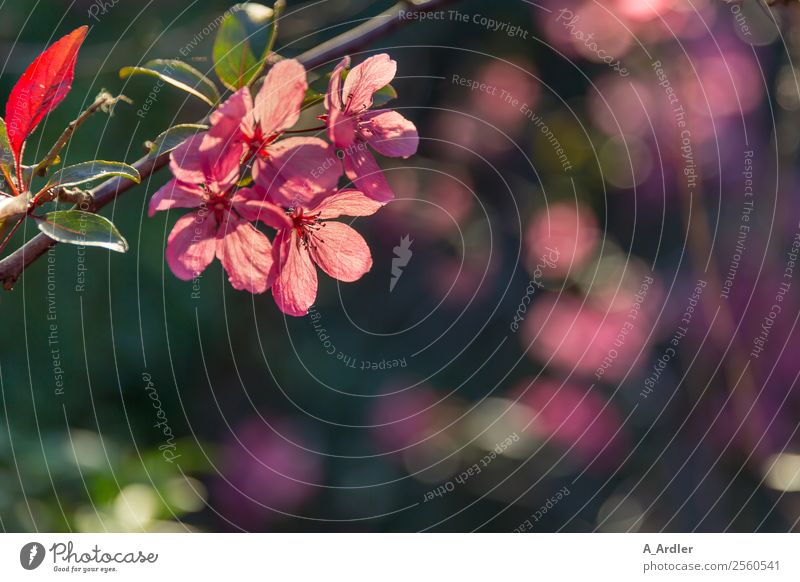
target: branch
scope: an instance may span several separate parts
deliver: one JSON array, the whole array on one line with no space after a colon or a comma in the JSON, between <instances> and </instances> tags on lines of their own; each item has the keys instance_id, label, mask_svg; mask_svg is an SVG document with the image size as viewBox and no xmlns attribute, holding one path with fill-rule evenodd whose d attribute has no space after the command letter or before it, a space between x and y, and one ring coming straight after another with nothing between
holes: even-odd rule
<instances>
[{"instance_id":1,"label":"branch","mask_svg":"<svg viewBox=\"0 0 800 582\"><path fill-rule=\"evenodd\" d=\"M35 166L33 173L35 175L43 176L48 168L56 159L58 155L80 125L98 110L109 112L117 102L121 100L130 103L132 102L127 98L121 95L114 97L110 93L103 91L97 97L93 103L77 118L70 123L44 159Z\"/></svg>"},{"instance_id":2,"label":"branch","mask_svg":"<svg viewBox=\"0 0 800 582\"><path fill-rule=\"evenodd\" d=\"M415 21L412 17L403 17L410 13L424 13L438 10L454 0L406 0L398 3L376 16L356 27L303 53L298 59L308 68L314 68L341 57L360 48L406 24Z\"/></svg>"},{"instance_id":3,"label":"branch","mask_svg":"<svg viewBox=\"0 0 800 582\"><path fill-rule=\"evenodd\" d=\"M310 69L340 58L351 52L404 25L416 21L412 18L405 18L404 14L428 12L439 9L453 0L404 0L364 23L298 56L298 60ZM6 290L10 290L26 269L58 242L40 232L18 249L0 261L0 281ZM102 183L89 191L93 204L92 210L96 212L112 201L119 195L133 188L136 184L126 179L118 177ZM139 171L143 181L168 163L169 154L163 154L157 157L147 155L131 165Z\"/></svg>"}]
</instances>

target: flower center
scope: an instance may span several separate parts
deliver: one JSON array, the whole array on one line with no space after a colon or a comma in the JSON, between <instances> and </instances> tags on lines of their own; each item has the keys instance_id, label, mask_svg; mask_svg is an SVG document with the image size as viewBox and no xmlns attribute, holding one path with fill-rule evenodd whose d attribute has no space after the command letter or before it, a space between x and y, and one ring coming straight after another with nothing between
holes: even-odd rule
<instances>
[{"instance_id":1,"label":"flower center","mask_svg":"<svg viewBox=\"0 0 800 582\"><path fill-rule=\"evenodd\" d=\"M324 244L324 240L319 235L319 230L325 226L325 223L321 222L319 217L319 213L306 215L303 208L292 211L290 208L290 218L292 221L292 227L298 235L298 242L307 248L315 248L320 244Z\"/></svg>"},{"instance_id":2,"label":"flower center","mask_svg":"<svg viewBox=\"0 0 800 582\"><path fill-rule=\"evenodd\" d=\"M205 192L207 197L206 206L209 210L213 212L218 222L221 221L225 212L230 210L231 204L231 190L221 192L212 190L207 184L203 184L202 187Z\"/></svg>"},{"instance_id":3,"label":"flower center","mask_svg":"<svg viewBox=\"0 0 800 582\"><path fill-rule=\"evenodd\" d=\"M265 136L259 124L257 124L253 136L249 140L248 144L251 156L259 156L260 158L267 159L270 155L267 146L280 137L280 134L273 134L269 136Z\"/></svg>"}]
</instances>

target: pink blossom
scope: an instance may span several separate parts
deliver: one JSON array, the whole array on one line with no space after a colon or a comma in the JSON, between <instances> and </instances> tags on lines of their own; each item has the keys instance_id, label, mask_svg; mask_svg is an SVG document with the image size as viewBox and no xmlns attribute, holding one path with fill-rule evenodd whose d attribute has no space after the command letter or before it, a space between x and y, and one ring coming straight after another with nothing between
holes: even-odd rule
<instances>
[{"instance_id":1,"label":"pink blossom","mask_svg":"<svg viewBox=\"0 0 800 582\"><path fill-rule=\"evenodd\" d=\"M253 159L252 173L254 181L267 190L274 201L289 206L297 201L308 202L316 195L335 188L342 171L332 147L323 140L313 137L292 137L278 141L281 136L298 121L307 86L305 69L298 61L288 59L275 64L267 75L254 101L247 86L236 92L212 114L210 135L229 142L232 147L240 147L242 155Z\"/></svg>"},{"instance_id":2,"label":"pink blossom","mask_svg":"<svg viewBox=\"0 0 800 582\"><path fill-rule=\"evenodd\" d=\"M550 205L546 212L539 213L532 220L525 235L526 264L532 272L543 258L550 255L556 250L560 259L543 271L543 276L563 277L581 268L592 256L595 251L599 237L597 222L591 210L582 205L558 202Z\"/></svg>"},{"instance_id":3,"label":"pink blossom","mask_svg":"<svg viewBox=\"0 0 800 582\"><path fill-rule=\"evenodd\" d=\"M385 53L371 57L351 69L342 84L343 73L350 65L349 57L345 57L333 71L325 101L329 137L336 147L343 149L345 172L350 180L369 197L382 202L392 199L394 195L367 144L383 156L407 158L416 152L419 141L417 130L414 124L395 111L387 109L368 111L372 105L374 93L389 84L396 74L396 62Z\"/></svg>"},{"instance_id":4,"label":"pink blossom","mask_svg":"<svg viewBox=\"0 0 800 582\"><path fill-rule=\"evenodd\" d=\"M272 290L276 303L281 310L290 315L297 316L305 315L316 298L318 281L314 263L333 278L346 282L355 281L369 271L372 265L371 253L364 239L348 225L338 222L326 222L341 215L354 216L365 216L374 214L382 205L356 190L344 190L325 198L318 204L310 208L301 205L291 210L288 219L291 224L278 232L274 242L273 253L276 273Z\"/></svg>"},{"instance_id":5,"label":"pink blossom","mask_svg":"<svg viewBox=\"0 0 800 582\"><path fill-rule=\"evenodd\" d=\"M549 439L554 443L568 450L568 455L597 469L611 469L622 459L630 444L618 413L612 403L605 398L598 388L584 388L572 383L558 384L549 380L524 379L512 393L525 405L535 412L529 430L540 437Z\"/></svg>"},{"instance_id":6,"label":"pink blossom","mask_svg":"<svg viewBox=\"0 0 800 582\"><path fill-rule=\"evenodd\" d=\"M269 524L285 518L286 514L298 511L319 494L324 475L322 457L311 450L319 446L310 427L292 417L268 419L252 418L238 425L222 447L221 461L217 476L212 482L212 493L215 501L221 511L236 527L248 529L262 529Z\"/></svg>"},{"instance_id":7,"label":"pink blossom","mask_svg":"<svg viewBox=\"0 0 800 582\"><path fill-rule=\"evenodd\" d=\"M264 292L270 285L269 276L272 270L272 246L267 237L253 226L250 221L260 220L271 227L284 228L289 222L281 208L264 200L264 192L250 188L235 190L239 175L239 149L214 139L203 132L189 139L171 154L170 165L174 178L151 197L148 215L153 216L156 211L178 208L198 208L177 221L168 238L166 258L171 270L179 279L190 280L196 277L217 257L222 263L234 288L255 293Z\"/></svg>"},{"instance_id":8,"label":"pink blossom","mask_svg":"<svg viewBox=\"0 0 800 582\"><path fill-rule=\"evenodd\" d=\"M649 315L640 312L640 318L631 328L627 311L602 311L582 302L578 297L567 294L562 295L546 294L537 301L526 319L523 329L530 356L537 360L560 370L589 378L601 379L608 382L618 382L643 363L639 352L644 352L648 343ZM625 341L619 342L621 336Z\"/></svg>"}]
</instances>

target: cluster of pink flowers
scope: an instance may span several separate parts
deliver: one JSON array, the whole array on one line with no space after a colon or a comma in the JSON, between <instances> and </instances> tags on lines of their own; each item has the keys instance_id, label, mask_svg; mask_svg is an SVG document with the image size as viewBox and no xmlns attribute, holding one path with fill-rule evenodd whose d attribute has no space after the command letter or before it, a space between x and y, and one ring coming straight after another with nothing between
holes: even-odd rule
<instances>
[{"instance_id":1,"label":"cluster of pink flowers","mask_svg":"<svg viewBox=\"0 0 800 582\"><path fill-rule=\"evenodd\" d=\"M234 288L260 294L271 288L278 308L289 315L304 316L317 297L317 276L315 264L330 276L345 282L355 281L372 268L372 256L364 239L351 226L329 220L344 216L370 216L394 196L370 149L389 157L408 157L416 152L419 139L415 125L393 110L371 110L374 93L389 84L396 74L396 63L384 53L370 58L349 70L349 57L334 69L324 101L327 114L322 116L331 144L316 137L283 137L298 121L308 86L304 67L295 60L283 60L271 68L254 100L247 86L239 90L211 114L209 130L194 136L172 152L169 166L174 178L152 197L148 213L175 208L197 209L178 220L167 240L166 259L175 276L184 280L194 279L216 258L220 259ZM277 231L273 241L253 225L259 222ZM343 171L354 187L338 189Z\"/></svg>"}]
</instances>

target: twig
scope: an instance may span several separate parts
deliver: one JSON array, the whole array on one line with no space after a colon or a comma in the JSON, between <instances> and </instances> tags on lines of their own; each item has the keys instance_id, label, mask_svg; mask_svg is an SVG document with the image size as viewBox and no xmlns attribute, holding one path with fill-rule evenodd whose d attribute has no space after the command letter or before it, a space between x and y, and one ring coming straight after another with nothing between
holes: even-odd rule
<instances>
[{"instance_id":1,"label":"twig","mask_svg":"<svg viewBox=\"0 0 800 582\"><path fill-rule=\"evenodd\" d=\"M454 0L408 0L399 2L392 7L366 22L300 55L296 58L308 68L314 68L341 57L408 23L415 22L414 18L404 18L405 13L429 12L438 9ZM58 243L43 233L39 233L15 251L0 261L0 281L6 290L10 290L26 268ZM136 184L124 178L116 177L100 184L88 192L93 201L93 211L99 210L123 193L133 188ZM139 172L143 181L168 163L169 157L167 153L156 157L146 156L132 164Z\"/></svg>"},{"instance_id":2,"label":"twig","mask_svg":"<svg viewBox=\"0 0 800 582\"><path fill-rule=\"evenodd\" d=\"M345 55L370 43L374 40L414 20L412 17L403 17L407 14L430 12L441 8L454 0L409 0L399 2L383 12L349 31L338 36L307 51L299 58L307 68L314 68L327 63L331 60Z\"/></svg>"},{"instance_id":3,"label":"twig","mask_svg":"<svg viewBox=\"0 0 800 582\"><path fill-rule=\"evenodd\" d=\"M34 167L33 174L43 176L48 168L56 159L58 155L80 125L89 118L93 114L100 109L107 111L112 107L120 100L129 101L126 97L120 95L116 97L107 92L103 91L98 95L93 104L88 107L81 115L70 123L44 159Z\"/></svg>"}]
</instances>

